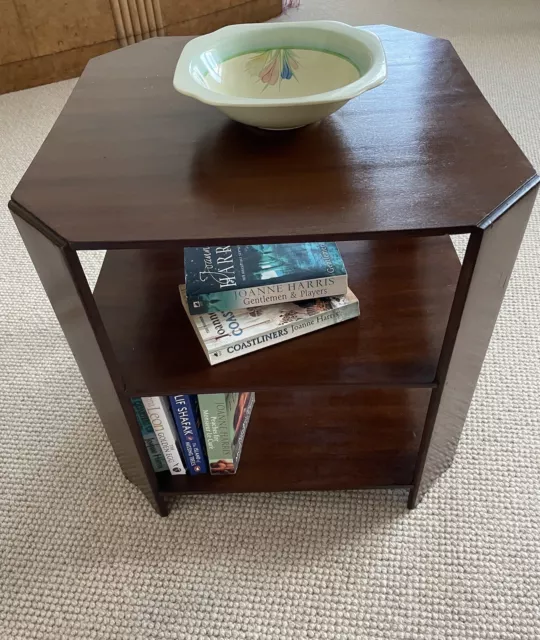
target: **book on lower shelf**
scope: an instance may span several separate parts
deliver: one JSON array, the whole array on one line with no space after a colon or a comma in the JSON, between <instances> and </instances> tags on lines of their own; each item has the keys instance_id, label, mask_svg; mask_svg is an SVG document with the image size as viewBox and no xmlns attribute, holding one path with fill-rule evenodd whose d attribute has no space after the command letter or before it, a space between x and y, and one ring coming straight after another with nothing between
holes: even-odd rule
<instances>
[{"instance_id":1,"label":"book on lower shelf","mask_svg":"<svg viewBox=\"0 0 540 640\"><path fill-rule=\"evenodd\" d=\"M337 245L333 242L274 244L199 247L189 247L184 250L186 297L188 312L194 315L294 301L299 301L331 296L345 295L347 288L347 272Z\"/></svg>"},{"instance_id":2,"label":"book on lower shelf","mask_svg":"<svg viewBox=\"0 0 540 640\"><path fill-rule=\"evenodd\" d=\"M185 465L189 474L194 475L204 474L208 472L205 453L204 440L200 418L197 396L182 394L169 396L171 408L181 443Z\"/></svg>"},{"instance_id":3,"label":"book on lower shelf","mask_svg":"<svg viewBox=\"0 0 540 640\"><path fill-rule=\"evenodd\" d=\"M142 397L143 404L168 466L170 472L174 475L186 475L186 470L181 457L181 446L179 440L179 436L171 413L167 397L161 396Z\"/></svg>"},{"instance_id":4,"label":"book on lower shelf","mask_svg":"<svg viewBox=\"0 0 540 640\"><path fill-rule=\"evenodd\" d=\"M236 393L202 394L198 397L210 471L211 475L227 475L236 473L238 467L244 439L255 401L255 394L251 392Z\"/></svg>"},{"instance_id":5,"label":"book on lower shelf","mask_svg":"<svg viewBox=\"0 0 540 640\"><path fill-rule=\"evenodd\" d=\"M145 409L143 402L141 398L132 398L132 403L137 421L139 425L150 460L154 471L159 472L168 471L168 466L157 437L154 431Z\"/></svg>"},{"instance_id":6,"label":"book on lower shelf","mask_svg":"<svg viewBox=\"0 0 540 640\"><path fill-rule=\"evenodd\" d=\"M183 305L203 349L211 365L217 364L287 340L355 318L360 315L359 301L349 288L344 296L321 298L299 302L291 302L248 309L238 309L234 311L221 311L194 316L190 315L186 296L185 287L180 285L180 293Z\"/></svg>"}]
</instances>

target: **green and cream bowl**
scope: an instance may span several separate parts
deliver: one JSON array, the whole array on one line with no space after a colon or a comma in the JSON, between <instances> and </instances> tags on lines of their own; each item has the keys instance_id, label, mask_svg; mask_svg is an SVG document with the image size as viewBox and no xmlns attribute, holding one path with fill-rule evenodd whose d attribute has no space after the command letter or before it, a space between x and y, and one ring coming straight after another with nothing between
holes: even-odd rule
<instances>
[{"instance_id":1,"label":"green and cream bowl","mask_svg":"<svg viewBox=\"0 0 540 640\"><path fill-rule=\"evenodd\" d=\"M218 108L234 120L257 127L269 129L286 129L300 127L317 121L337 110L350 100L383 83L387 75L385 54L380 39L369 30L331 21L234 25L189 41L183 50L175 70L173 84L177 91Z\"/></svg>"}]
</instances>

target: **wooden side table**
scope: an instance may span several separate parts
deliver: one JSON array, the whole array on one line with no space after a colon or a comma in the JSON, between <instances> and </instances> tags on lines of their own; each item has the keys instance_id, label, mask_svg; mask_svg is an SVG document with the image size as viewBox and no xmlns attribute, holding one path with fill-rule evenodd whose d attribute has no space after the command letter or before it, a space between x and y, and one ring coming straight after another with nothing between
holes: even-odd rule
<instances>
[{"instance_id":1,"label":"wooden side table","mask_svg":"<svg viewBox=\"0 0 540 640\"><path fill-rule=\"evenodd\" d=\"M318 125L286 133L252 130L227 120L216 110L174 93L170 79L186 37L153 39L97 58L88 65L59 119L13 195L9 206L82 372L125 476L139 487L161 514L167 514L165 495L175 493L407 487L412 508L452 460L539 183L538 176L483 97L449 42L390 27L375 27L388 50L389 80ZM360 319L210 368L181 307L176 285L182 281L183 247L191 245L338 240L363 312ZM153 473L130 403L130 396L204 392L255 390L258 396L238 475L226 478L178 476ZM87 249L109 249L94 295L88 285L76 252ZM471 234L462 267L457 259L449 234Z\"/></svg>"}]
</instances>

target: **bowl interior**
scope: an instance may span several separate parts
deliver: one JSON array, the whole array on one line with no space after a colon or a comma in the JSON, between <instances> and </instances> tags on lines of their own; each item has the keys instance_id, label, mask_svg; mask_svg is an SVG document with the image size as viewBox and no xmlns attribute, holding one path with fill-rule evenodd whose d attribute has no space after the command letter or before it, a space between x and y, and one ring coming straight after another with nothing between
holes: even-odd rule
<instances>
[{"instance_id":1,"label":"bowl interior","mask_svg":"<svg viewBox=\"0 0 540 640\"><path fill-rule=\"evenodd\" d=\"M308 96L334 90L347 85L359 79L362 73L351 60L336 53L312 49L288 48L276 48L250 52L235 56L227 60L220 60L214 51L207 52L206 60L208 64L206 72L201 79L206 87L218 93L251 98L290 98Z\"/></svg>"},{"instance_id":2,"label":"bowl interior","mask_svg":"<svg viewBox=\"0 0 540 640\"><path fill-rule=\"evenodd\" d=\"M373 64L373 56L369 47L357 37L319 27L303 26L299 23L298 27L280 29L278 25L264 25L232 35L225 35L209 43L208 47L190 60L189 73L202 86L216 93L224 95L265 100L273 98L295 98L325 93L348 85L358 80L369 71Z\"/></svg>"}]
</instances>

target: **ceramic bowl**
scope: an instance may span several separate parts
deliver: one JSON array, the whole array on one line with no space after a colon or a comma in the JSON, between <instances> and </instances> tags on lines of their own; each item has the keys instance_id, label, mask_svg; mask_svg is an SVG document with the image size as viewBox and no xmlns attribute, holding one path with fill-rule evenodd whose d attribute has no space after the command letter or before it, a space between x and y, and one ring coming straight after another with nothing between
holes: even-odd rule
<instances>
[{"instance_id":1,"label":"ceramic bowl","mask_svg":"<svg viewBox=\"0 0 540 640\"><path fill-rule=\"evenodd\" d=\"M173 83L177 91L218 108L234 120L257 127L268 129L296 128L315 122L337 110L351 99L383 83L387 74L384 50L378 37L369 30L331 21L233 25L189 41L183 50L175 71Z\"/></svg>"}]
</instances>

